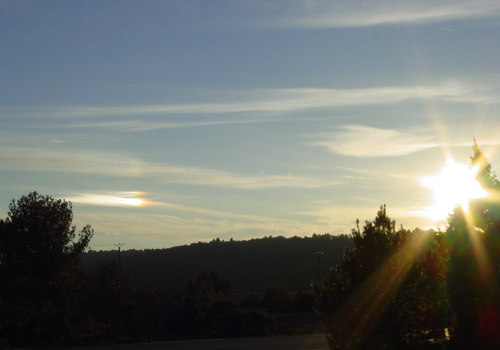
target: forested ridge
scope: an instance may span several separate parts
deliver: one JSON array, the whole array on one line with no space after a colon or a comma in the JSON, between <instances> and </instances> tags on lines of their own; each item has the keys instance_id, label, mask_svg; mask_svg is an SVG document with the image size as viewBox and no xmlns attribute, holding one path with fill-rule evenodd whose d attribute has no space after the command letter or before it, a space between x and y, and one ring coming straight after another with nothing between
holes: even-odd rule
<instances>
[{"instance_id":1,"label":"forested ridge","mask_svg":"<svg viewBox=\"0 0 500 350\"><path fill-rule=\"evenodd\" d=\"M309 289L311 280L322 279L346 249L354 247L348 235L314 234L312 236L287 238L280 236L259 238L240 241L233 240L225 241L218 238L206 243L200 242L187 245L163 249L125 250L121 252L121 265L138 283L154 283L163 289L173 292L180 292L188 279L205 269L214 269L224 273L233 280L235 293L265 292L268 286L275 283L282 285L289 291L305 291ZM118 260L118 251L97 251L91 250L81 255L81 266L87 271L93 271L100 263L110 260Z\"/></svg>"}]
</instances>

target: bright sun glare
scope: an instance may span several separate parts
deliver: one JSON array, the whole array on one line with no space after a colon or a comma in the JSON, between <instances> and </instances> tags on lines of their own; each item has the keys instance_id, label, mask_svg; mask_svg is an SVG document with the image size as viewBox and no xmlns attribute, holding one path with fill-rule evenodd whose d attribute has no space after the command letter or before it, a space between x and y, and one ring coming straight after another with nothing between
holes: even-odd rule
<instances>
[{"instance_id":1,"label":"bright sun glare","mask_svg":"<svg viewBox=\"0 0 500 350\"><path fill-rule=\"evenodd\" d=\"M487 196L488 192L482 188L475 178L479 167L474 167L470 169L466 166L457 164L451 157L448 157L446 166L438 176L422 178L422 183L434 191L434 205L429 208L429 216L431 219L438 220L446 218L448 214L452 212L453 208L458 204L466 211L468 211L469 201L476 198L482 198Z\"/></svg>"}]
</instances>

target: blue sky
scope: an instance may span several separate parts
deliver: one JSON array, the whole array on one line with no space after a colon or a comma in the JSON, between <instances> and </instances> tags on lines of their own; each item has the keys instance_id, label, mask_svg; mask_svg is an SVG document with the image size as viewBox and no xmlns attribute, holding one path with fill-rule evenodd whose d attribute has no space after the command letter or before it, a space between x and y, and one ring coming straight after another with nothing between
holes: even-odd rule
<instances>
[{"instance_id":1,"label":"blue sky","mask_svg":"<svg viewBox=\"0 0 500 350\"><path fill-rule=\"evenodd\" d=\"M449 155L459 163L468 164L474 136L496 170L500 165L499 143L500 127L500 1L265 1L256 0L234 1L18 1L0 0L0 215L5 218L10 200L34 191L73 201L76 225L92 224L96 232L91 245L93 249L113 249L115 244L124 243L128 249L160 248L214 239L246 239L268 235L303 236L318 233L349 233L357 218L372 220L380 204L386 204L390 215L406 227L443 228L447 219L429 216L434 199L432 190L424 186L421 179L440 173Z\"/></svg>"}]
</instances>

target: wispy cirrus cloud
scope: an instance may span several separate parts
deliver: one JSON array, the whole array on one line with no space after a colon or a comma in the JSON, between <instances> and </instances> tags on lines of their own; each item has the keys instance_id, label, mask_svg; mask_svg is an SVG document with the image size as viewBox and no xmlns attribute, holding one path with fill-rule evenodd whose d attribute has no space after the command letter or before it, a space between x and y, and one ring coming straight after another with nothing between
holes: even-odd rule
<instances>
[{"instance_id":1,"label":"wispy cirrus cloud","mask_svg":"<svg viewBox=\"0 0 500 350\"><path fill-rule=\"evenodd\" d=\"M295 112L313 109L324 109L351 106L384 105L412 101L435 99L443 102L484 103L497 102L498 98L488 88L459 83L451 83L433 86L396 86L352 89L327 89L309 88L287 89L258 89L229 91L220 91L213 96L214 100L225 100L225 102L178 104L139 105L95 107L10 108L0 108L0 117L18 117L50 119L59 119L58 127L103 127L134 131L141 131L162 128L170 128L212 125L217 124L259 122L272 120L285 113ZM216 120L175 121L160 119L172 115L221 116ZM247 118L250 113L252 118L238 119L224 119L224 115L233 115L244 114ZM157 118L154 120L144 120L145 117ZM141 120L133 119L140 116Z\"/></svg>"},{"instance_id":2,"label":"wispy cirrus cloud","mask_svg":"<svg viewBox=\"0 0 500 350\"><path fill-rule=\"evenodd\" d=\"M67 128L108 128L125 131L144 131L175 128L188 128L219 125L226 124L244 124L260 122L271 122L276 120L274 119L270 119L254 118L250 119L244 118L246 119L234 119L205 121L192 121L178 122L142 120L121 120L101 121L97 120L89 121L84 121L67 125L60 125L60 127Z\"/></svg>"},{"instance_id":3,"label":"wispy cirrus cloud","mask_svg":"<svg viewBox=\"0 0 500 350\"><path fill-rule=\"evenodd\" d=\"M128 6L119 6L128 1L123 0L119 3L93 6L92 8L79 7L79 12L72 13L73 31L63 30L68 17L67 9L63 7L51 10L49 15L43 12L43 4L32 4L28 8L14 1L0 2L11 17L18 16L26 21L32 21L34 26L21 28L34 37L42 35L52 40L59 39L79 38L82 44L93 47L137 40L161 33L169 33L174 30L185 31L204 31L217 28L321 28L358 27L397 24L416 24L498 17L500 13L500 6L497 0L444 0L438 1L426 0L412 1L384 0L288 0L285 7L280 1L244 1L220 0L215 4L208 4L202 0L163 2L147 2L138 7ZM38 25L42 21L50 21L52 25L45 27Z\"/></svg>"},{"instance_id":4,"label":"wispy cirrus cloud","mask_svg":"<svg viewBox=\"0 0 500 350\"><path fill-rule=\"evenodd\" d=\"M255 221L260 222L271 222L277 220L267 217L254 215L240 214L214 210L201 207L196 207L184 205L179 203L167 202L159 200L154 200L149 197L153 193L134 191L124 191L112 192L106 191L104 192L84 192L76 193L65 196L66 200L80 204L100 206L114 206L151 207L155 207L168 210L169 212L186 213L190 215L196 215L201 217L234 219ZM279 220L284 222L285 220Z\"/></svg>"},{"instance_id":5,"label":"wispy cirrus cloud","mask_svg":"<svg viewBox=\"0 0 500 350\"><path fill-rule=\"evenodd\" d=\"M282 27L321 28L350 27L361 27L394 24L419 24L493 17L498 17L500 13L500 2L493 0L465 1L457 0L434 1L430 0L412 1L390 1L384 0L362 1L332 1L310 0L298 0L292 2L284 11L275 10L274 15L266 19L261 25Z\"/></svg>"},{"instance_id":6,"label":"wispy cirrus cloud","mask_svg":"<svg viewBox=\"0 0 500 350\"><path fill-rule=\"evenodd\" d=\"M215 186L231 188L249 189L281 187L292 187L313 188L336 184L332 181L328 182L322 180L308 177L276 175L254 176L242 175L224 171L203 168L180 166L148 162L116 154L92 152L66 152L25 147L0 146L0 169L9 170L45 171L67 172L100 175L121 178L126 177L150 179L162 183L168 183Z\"/></svg>"},{"instance_id":7,"label":"wispy cirrus cloud","mask_svg":"<svg viewBox=\"0 0 500 350\"><path fill-rule=\"evenodd\" d=\"M342 131L330 134L323 134L324 141L312 143L312 145L325 147L333 153L348 156L361 158L368 157L385 157L400 156L439 146L443 144L434 141L434 136L426 135L418 135L409 133L405 133L390 129L382 129L360 125L349 125L341 127Z\"/></svg>"},{"instance_id":8,"label":"wispy cirrus cloud","mask_svg":"<svg viewBox=\"0 0 500 350\"><path fill-rule=\"evenodd\" d=\"M145 204L145 200L139 197L143 193L135 191L127 191L125 192L116 192L94 193L80 193L74 194L66 198L68 200L75 203L105 206L140 206Z\"/></svg>"}]
</instances>

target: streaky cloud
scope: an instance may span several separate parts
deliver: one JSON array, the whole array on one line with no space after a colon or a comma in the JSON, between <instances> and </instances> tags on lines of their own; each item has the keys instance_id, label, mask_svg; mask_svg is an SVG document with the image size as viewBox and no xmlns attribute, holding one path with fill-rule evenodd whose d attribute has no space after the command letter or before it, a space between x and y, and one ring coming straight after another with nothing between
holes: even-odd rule
<instances>
[{"instance_id":1,"label":"streaky cloud","mask_svg":"<svg viewBox=\"0 0 500 350\"><path fill-rule=\"evenodd\" d=\"M42 171L55 171L102 175L112 177L125 177L149 179L161 183L169 183L214 186L244 189L271 188L282 187L315 188L336 184L332 181L327 182L323 180L307 177L280 175L252 176L241 175L218 170L202 168L177 166L160 163L147 162L137 159L133 159L117 154L90 152L64 152L24 147L18 147L0 146L0 169L9 170Z\"/></svg>"},{"instance_id":2,"label":"streaky cloud","mask_svg":"<svg viewBox=\"0 0 500 350\"><path fill-rule=\"evenodd\" d=\"M105 192L77 193L66 196L66 199L74 203L89 205L104 206L130 206L153 207L157 207L171 211L188 213L208 217L219 217L257 221L272 221L277 220L266 217L253 215L239 214L218 211L204 208L188 206L176 203L153 200L146 198L150 195L146 192L128 191L122 192L109 192Z\"/></svg>"},{"instance_id":3,"label":"streaky cloud","mask_svg":"<svg viewBox=\"0 0 500 350\"><path fill-rule=\"evenodd\" d=\"M106 206L142 206L146 201L140 198L141 192L131 191L126 192L116 192L94 193L78 193L66 198L70 201L76 203L93 205Z\"/></svg>"},{"instance_id":4,"label":"streaky cloud","mask_svg":"<svg viewBox=\"0 0 500 350\"><path fill-rule=\"evenodd\" d=\"M491 103L499 100L487 88L479 89L477 86L458 83L431 86L396 86L348 89L298 88L276 89L244 89L228 93L223 91L219 92L228 102L208 103L171 104L94 107L11 108L0 109L0 117L26 117L58 119L81 120L100 118L111 118L138 116L158 116L191 114L200 115L213 115L247 113L252 113L253 117L275 115L291 112L322 108L331 108L348 106L381 105L400 103L405 101L437 99L444 102L483 103ZM133 130L142 130L154 127L138 121L123 121L119 124L111 122L96 125L127 128ZM178 123L172 122L166 123L156 122L155 127L165 128L190 126L188 122ZM191 125L207 125L211 123L229 123L220 119L219 121L198 121ZM91 126L96 124L78 122L72 127L82 127ZM257 118L253 118L257 122L263 121ZM232 120L232 123L241 122Z\"/></svg>"},{"instance_id":5,"label":"streaky cloud","mask_svg":"<svg viewBox=\"0 0 500 350\"><path fill-rule=\"evenodd\" d=\"M313 143L311 145L326 147L330 152L341 155L361 158L372 157L388 157L401 156L431 148L440 146L443 144L433 141L435 136L425 135L418 135L407 133L403 133L396 130L388 129L382 129L360 125L349 125L341 127L343 131L329 135L323 134L324 140Z\"/></svg>"},{"instance_id":6,"label":"streaky cloud","mask_svg":"<svg viewBox=\"0 0 500 350\"><path fill-rule=\"evenodd\" d=\"M210 126L225 124L240 124L273 122L275 119L261 119L237 119L205 121L168 122L141 120L125 120L103 121L86 121L78 123L74 123L59 127L72 128L109 128L126 131L133 132L148 131L152 130L176 128L188 128Z\"/></svg>"},{"instance_id":7,"label":"streaky cloud","mask_svg":"<svg viewBox=\"0 0 500 350\"><path fill-rule=\"evenodd\" d=\"M468 1L456 0L434 1L430 0L412 1L383 0L361 1L340 1L301 0L293 2L293 6L288 6L287 10L268 18L262 22L256 21L260 25L268 27L301 28L325 28L362 27L382 25L438 23L448 21L467 20L498 17L500 13L500 3L495 0Z\"/></svg>"}]
</instances>

